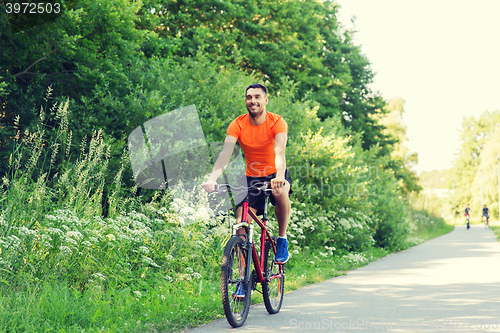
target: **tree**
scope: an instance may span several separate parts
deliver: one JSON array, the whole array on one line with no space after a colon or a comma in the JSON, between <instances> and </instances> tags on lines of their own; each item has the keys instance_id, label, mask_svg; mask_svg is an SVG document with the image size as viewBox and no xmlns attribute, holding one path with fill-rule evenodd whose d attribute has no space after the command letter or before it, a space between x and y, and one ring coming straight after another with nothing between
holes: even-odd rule
<instances>
[{"instance_id":1,"label":"tree","mask_svg":"<svg viewBox=\"0 0 500 333\"><path fill-rule=\"evenodd\" d=\"M374 75L370 68L368 59L362 54L359 47L353 45L352 38L353 32L343 30L336 18L338 5L331 1L286 1L276 0L264 2L254 0L244 1L197 0L187 1L146 0L140 15L145 26L157 25L153 28L162 36L179 37L181 42L177 55L181 57L193 56L201 49L221 64L234 63L243 70L260 74L263 79L268 81L271 91L275 91L286 76L299 83L298 97L303 99L306 95L321 104L317 115L323 120L330 117L341 117L343 124L354 133L362 133L364 150L378 144L383 147L390 144L390 139L382 133L382 128L370 115L383 114L385 103L379 95L372 92L369 87ZM385 149L381 149L380 154L390 153Z\"/></svg>"},{"instance_id":2,"label":"tree","mask_svg":"<svg viewBox=\"0 0 500 333\"><path fill-rule=\"evenodd\" d=\"M391 138L390 143L385 148L389 150L391 159L389 165L394 172L394 176L400 181L400 186L403 191L408 194L412 192L418 192L422 189L418 183L418 178L415 171L410 169L418 163L418 157L416 153L411 153L405 145L408 139L406 135L407 126L403 122L402 116L404 112L404 107L405 101L401 98L393 98L385 105L386 113L376 118L378 124L384 128L382 132L387 138Z\"/></svg>"},{"instance_id":3,"label":"tree","mask_svg":"<svg viewBox=\"0 0 500 333\"><path fill-rule=\"evenodd\" d=\"M464 207L469 203L475 202L475 209L479 209L480 201L480 168L482 168L483 177L483 185L487 184L486 179L494 179L491 168L495 163L492 151L493 147L499 143L495 140L498 136L498 125L500 122L500 111L489 112L487 111L477 119L473 117L463 119L460 137L461 145L454 162L454 166L451 171L451 177L454 178L456 193L456 202L459 207ZM486 151L490 152L485 159L483 156ZM486 170L489 170L487 174Z\"/></svg>"},{"instance_id":4,"label":"tree","mask_svg":"<svg viewBox=\"0 0 500 333\"><path fill-rule=\"evenodd\" d=\"M0 120L5 131L0 141L3 154L10 152L9 143L13 133L14 118L20 117L19 128L27 127L40 112L34 108L45 104L43 100L47 87L51 85L55 100L66 98L73 100L71 121L77 130L73 133L76 142L98 128L104 128L107 135L120 140L123 132L138 126L146 119L148 112L160 107L164 101L154 88L160 74L170 67L170 53L175 47L172 41L160 38L153 31L137 29L136 24L139 18L136 14L141 8L141 2L97 0L81 0L76 8L70 10L56 19L30 29L16 32L10 27L7 15L0 13L0 74L4 79L6 85L4 94L0 98L4 113ZM4 154L0 160L2 164L6 161Z\"/></svg>"}]
</instances>

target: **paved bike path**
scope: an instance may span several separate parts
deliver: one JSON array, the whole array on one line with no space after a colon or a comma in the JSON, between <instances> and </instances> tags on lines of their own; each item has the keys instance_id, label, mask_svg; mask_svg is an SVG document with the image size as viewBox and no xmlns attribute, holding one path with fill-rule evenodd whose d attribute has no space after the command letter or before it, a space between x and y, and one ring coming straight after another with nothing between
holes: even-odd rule
<instances>
[{"instance_id":1,"label":"paved bike path","mask_svg":"<svg viewBox=\"0 0 500 333\"><path fill-rule=\"evenodd\" d=\"M237 331L252 332L346 332L354 330L372 332L471 332L500 332L500 247L493 232L482 225L474 225L468 230L463 226L457 226L452 232L397 254L393 254L341 276L285 294L282 310L277 315L269 315L262 304L252 306L245 324ZM199 327L187 332L234 332L224 317L212 323ZM487 326L488 321L494 321L497 325Z\"/></svg>"}]
</instances>

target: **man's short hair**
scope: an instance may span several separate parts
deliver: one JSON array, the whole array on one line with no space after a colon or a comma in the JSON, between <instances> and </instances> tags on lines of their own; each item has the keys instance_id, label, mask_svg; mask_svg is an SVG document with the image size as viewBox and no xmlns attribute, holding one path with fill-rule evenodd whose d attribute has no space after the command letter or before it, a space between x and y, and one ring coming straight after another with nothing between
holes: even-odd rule
<instances>
[{"instance_id":1,"label":"man's short hair","mask_svg":"<svg viewBox=\"0 0 500 333\"><path fill-rule=\"evenodd\" d=\"M248 89L252 88L257 89L262 89L267 97L267 89L264 85L257 83L253 84L252 84L247 87L245 91L245 96L246 94L248 90Z\"/></svg>"}]
</instances>

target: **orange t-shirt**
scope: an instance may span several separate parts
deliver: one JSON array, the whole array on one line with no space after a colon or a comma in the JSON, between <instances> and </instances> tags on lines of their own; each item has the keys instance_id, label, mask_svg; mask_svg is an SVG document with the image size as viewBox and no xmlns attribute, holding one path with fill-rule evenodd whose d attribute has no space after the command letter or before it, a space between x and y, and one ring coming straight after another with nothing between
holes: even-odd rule
<instances>
[{"instance_id":1,"label":"orange t-shirt","mask_svg":"<svg viewBox=\"0 0 500 333\"><path fill-rule=\"evenodd\" d=\"M276 135L283 132L287 134L287 123L282 117L276 114L266 111L266 119L263 124L256 126L250 123L248 113L238 117L228 126L227 134L237 138L245 156L247 168L246 169L246 175L253 177L262 177L267 176L276 172L274 149L274 144Z\"/></svg>"}]
</instances>

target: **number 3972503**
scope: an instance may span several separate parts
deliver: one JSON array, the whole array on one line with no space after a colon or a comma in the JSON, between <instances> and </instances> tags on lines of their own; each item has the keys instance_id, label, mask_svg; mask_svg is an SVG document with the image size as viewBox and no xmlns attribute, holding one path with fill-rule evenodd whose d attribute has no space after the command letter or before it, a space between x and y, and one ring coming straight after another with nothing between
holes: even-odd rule
<instances>
[{"instance_id":1,"label":"number 3972503","mask_svg":"<svg viewBox=\"0 0 500 333\"><path fill-rule=\"evenodd\" d=\"M44 14L42 13L51 14L57 14L61 12L61 4L56 2L56 3L5 3L6 9L6 14L18 14L22 13L27 14Z\"/></svg>"}]
</instances>

